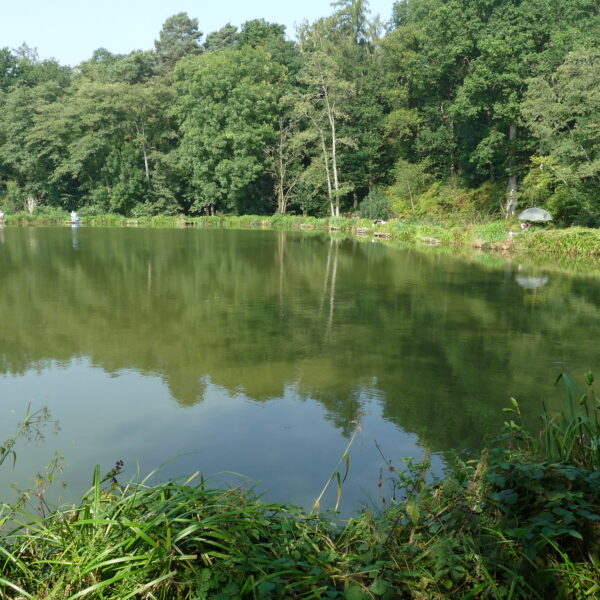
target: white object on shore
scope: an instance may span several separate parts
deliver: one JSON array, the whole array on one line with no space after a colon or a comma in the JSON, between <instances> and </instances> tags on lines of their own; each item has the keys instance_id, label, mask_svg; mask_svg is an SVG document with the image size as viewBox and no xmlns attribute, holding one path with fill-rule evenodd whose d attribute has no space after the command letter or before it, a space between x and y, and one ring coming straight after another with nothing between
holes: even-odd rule
<instances>
[{"instance_id":1,"label":"white object on shore","mask_svg":"<svg viewBox=\"0 0 600 600\"><path fill-rule=\"evenodd\" d=\"M544 222L553 220L552 216L545 210L540 208L529 208L522 212L518 217L519 220L535 222Z\"/></svg>"}]
</instances>

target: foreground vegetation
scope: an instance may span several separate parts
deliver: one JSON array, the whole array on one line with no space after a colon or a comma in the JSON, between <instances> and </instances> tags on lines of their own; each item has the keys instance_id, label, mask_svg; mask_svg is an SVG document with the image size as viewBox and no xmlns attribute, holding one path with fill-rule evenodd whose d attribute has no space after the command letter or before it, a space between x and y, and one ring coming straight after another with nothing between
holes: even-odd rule
<instances>
[{"instance_id":1,"label":"foreground vegetation","mask_svg":"<svg viewBox=\"0 0 600 600\"><path fill-rule=\"evenodd\" d=\"M600 592L598 553L600 549L600 437L599 400L592 390L593 376L587 373L585 391L564 375L569 403L563 415L543 414L541 436L533 436L522 428L520 404L513 398L503 435L475 461L456 461L443 481L431 481L427 464L406 463L406 468L398 470L388 461L388 474L403 497L397 501L388 499L382 511L366 512L343 524L331 517L307 513L295 507L262 502L251 489L212 489L202 478L151 485L147 482L118 484L120 464L103 478L96 467L93 486L78 505L34 514L25 510L24 503L3 506L0 554L0 595L5 598L90 598L122 600L128 598L258 598L344 598L348 599L397 598L431 599L440 598L592 598ZM4 459L12 454L14 441L0 451Z\"/></svg>"},{"instance_id":2,"label":"foreground vegetation","mask_svg":"<svg viewBox=\"0 0 600 600\"><path fill-rule=\"evenodd\" d=\"M329 17L301 24L293 41L281 25L254 18L237 28L229 24L204 36L197 19L181 12L166 20L152 48L117 55L101 47L74 69L42 58L30 47L0 49L0 208L8 213L41 206L81 210L89 215L113 212L124 216L291 213L322 217L360 211L366 217L376 208L401 218L448 215L498 217L533 204L547 208L562 225L600 226L600 145L598 141L600 57L598 45L600 26L596 0L495 0L390 0L390 19L385 23L370 13L367 0L335 0Z\"/></svg>"}]
</instances>

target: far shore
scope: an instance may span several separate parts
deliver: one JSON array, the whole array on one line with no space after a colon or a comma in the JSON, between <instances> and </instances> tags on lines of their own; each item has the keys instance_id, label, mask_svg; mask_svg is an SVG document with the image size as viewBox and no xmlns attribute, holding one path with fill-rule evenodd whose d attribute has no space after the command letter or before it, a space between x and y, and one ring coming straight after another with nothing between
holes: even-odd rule
<instances>
[{"instance_id":1,"label":"far shore","mask_svg":"<svg viewBox=\"0 0 600 600\"><path fill-rule=\"evenodd\" d=\"M95 226L196 227L253 228L288 230L309 230L338 232L364 239L379 241L388 240L407 245L440 246L519 254L544 254L593 257L600 256L600 230L581 227L558 228L551 225L536 225L523 232L517 219L472 223L443 222L437 223L409 219L405 220L375 221L351 217L322 218L277 214L269 216L261 215L223 215L207 216L163 215L136 217L125 217L117 214L89 215L81 214L81 225ZM66 210L38 213L19 213L5 216L5 225L37 225L41 226L58 225L73 226Z\"/></svg>"}]
</instances>

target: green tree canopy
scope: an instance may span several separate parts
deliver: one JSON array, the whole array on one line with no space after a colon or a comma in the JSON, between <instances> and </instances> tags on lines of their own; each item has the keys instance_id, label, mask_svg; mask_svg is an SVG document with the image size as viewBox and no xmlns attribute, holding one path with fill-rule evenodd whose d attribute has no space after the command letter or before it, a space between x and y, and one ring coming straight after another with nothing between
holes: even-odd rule
<instances>
[{"instance_id":1,"label":"green tree canopy","mask_svg":"<svg viewBox=\"0 0 600 600\"><path fill-rule=\"evenodd\" d=\"M272 186L265 170L265 150L274 138L280 97L283 91L286 69L271 60L271 56L262 49L245 48L205 54L182 61L175 70L175 87L177 100L174 109L181 133L181 143L177 151L178 161L188 177L190 210L194 212L221 210L232 210L236 212L263 211Z\"/></svg>"},{"instance_id":2,"label":"green tree canopy","mask_svg":"<svg viewBox=\"0 0 600 600\"><path fill-rule=\"evenodd\" d=\"M171 70L177 62L182 58L189 55L202 53L203 48L199 41L203 34L198 28L198 19L189 17L186 12L180 12L168 18L165 22L159 34L159 39L155 41L154 45L159 64L163 70Z\"/></svg>"}]
</instances>

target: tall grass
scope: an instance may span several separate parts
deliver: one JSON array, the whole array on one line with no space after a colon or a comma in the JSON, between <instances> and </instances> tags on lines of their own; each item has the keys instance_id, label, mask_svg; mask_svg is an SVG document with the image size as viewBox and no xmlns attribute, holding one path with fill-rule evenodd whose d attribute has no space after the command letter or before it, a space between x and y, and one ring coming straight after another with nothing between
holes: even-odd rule
<instances>
[{"instance_id":1,"label":"tall grass","mask_svg":"<svg viewBox=\"0 0 600 600\"><path fill-rule=\"evenodd\" d=\"M129 483L122 488L104 483L97 467L92 488L75 507L57 510L45 519L19 509L12 516L13 528L6 532L0 555L0 595L14 593L25 598L96 598L124 600L131 597L174 598L279 598L292 597L317 598L326 587L329 577L344 577L344 573L332 565L330 554L333 545L328 534L329 526L322 518L305 516L297 509L261 502L251 491L210 489L202 479L195 484L192 479L155 485Z\"/></svg>"},{"instance_id":2,"label":"tall grass","mask_svg":"<svg viewBox=\"0 0 600 600\"><path fill-rule=\"evenodd\" d=\"M582 389L569 375L562 373L558 378L556 383L562 380L565 385L568 403L568 411L552 415L545 410L542 416L543 426L543 435L541 441L541 452L548 461L567 463L586 468L600 470L600 402L593 389L594 375L589 371L584 377L587 390Z\"/></svg>"},{"instance_id":3,"label":"tall grass","mask_svg":"<svg viewBox=\"0 0 600 600\"><path fill-rule=\"evenodd\" d=\"M57 225L62 224L70 220L70 215L68 211L57 208L44 208L44 210L38 210L32 213L27 211L18 212L5 215L5 222L8 224L33 225Z\"/></svg>"},{"instance_id":4,"label":"tall grass","mask_svg":"<svg viewBox=\"0 0 600 600\"><path fill-rule=\"evenodd\" d=\"M564 229L553 229L533 231L527 232L527 235L518 236L515 240L516 245L519 250L557 254L588 255L593 256L600 255L600 230L577 227L571 227Z\"/></svg>"}]
</instances>

